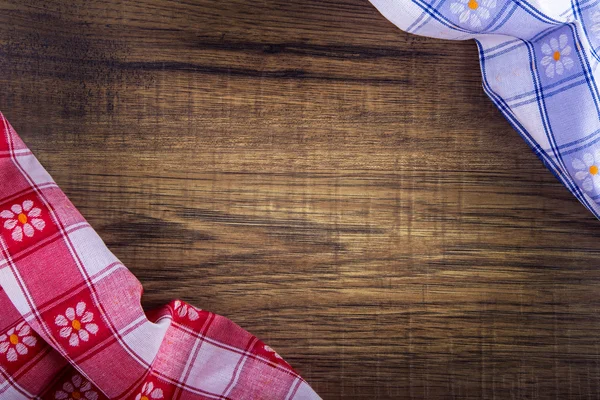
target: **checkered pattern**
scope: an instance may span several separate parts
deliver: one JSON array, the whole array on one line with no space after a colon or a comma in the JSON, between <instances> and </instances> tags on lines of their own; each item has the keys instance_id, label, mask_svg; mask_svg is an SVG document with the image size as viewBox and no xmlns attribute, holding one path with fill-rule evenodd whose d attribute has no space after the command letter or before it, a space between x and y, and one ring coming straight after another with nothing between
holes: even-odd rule
<instances>
[{"instance_id":1,"label":"checkered pattern","mask_svg":"<svg viewBox=\"0 0 600 400\"><path fill-rule=\"evenodd\" d=\"M255 337L225 318L178 301L146 315L140 305L142 286L108 249L27 148L0 113L0 399L126 399L145 400L168 399L314 399L318 397L305 381L275 352Z\"/></svg>"},{"instance_id":2,"label":"checkered pattern","mask_svg":"<svg viewBox=\"0 0 600 400\"><path fill-rule=\"evenodd\" d=\"M478 46L482 70L484 90L508 120L543 162L555 175L596 217L600 219L600 94L598 86L600 74L597 70L600 59L600 0L370 0L392 22L405 31L420 35L456 40L475 39Z\"/></svg>"}]
</instances>

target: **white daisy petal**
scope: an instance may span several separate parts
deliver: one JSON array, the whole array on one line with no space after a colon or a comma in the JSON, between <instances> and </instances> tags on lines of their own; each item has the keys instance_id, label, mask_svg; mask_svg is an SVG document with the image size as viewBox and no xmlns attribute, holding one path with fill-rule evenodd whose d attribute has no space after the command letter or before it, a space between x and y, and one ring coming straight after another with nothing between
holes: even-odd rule
<instances>
[{"instance_id":1,"label":"white daisy petal","mask_svg":"<svg viewBox=\"0 0 600 400\"><path fill-rule=\"evenodd\" d=\"M86 306L85 302L79 302L76 307L76 315L78 316L82 316L86 308Z\"/></svg>"},{"instance_id":2,"label":"white daisy petal","mask_svg":"<svg viewBox=\"0 0 600 400\"><path fill-rule=\"evenodd\" d=\"M86 329L83 329L79 330L79 336L82 341L87 342L89 339L89 334Z\"/></svg>"},{"instance_id":3,"label":"white daisy petal","mask_svg":"<svg viewBox=\"0 0 600 400\"><path fill-rule=\"evenodd\" d=\"M31 347L35 346L37 342L37 339L33 336L25 336L22 340L23 343L28 346Z\"/></svg>"},{"instance_id":4,"label":"white daisy petal","mask_svg":"<svg viewBox=\"0 0 600 400\"><path fill-rule=\"evenodd\" d=\"M84 313L82 319L81 317L81 322L86 323L91 322L93 319L93 313L89 311Z\"/></svg>"},{"instance_id":5,"label":"white daisy petal","mask_svg":"<svg viewBox=\"0 0 600 400\"><path fill-rule=\"evenodd\" d=\"M135 400L141 400L142 394L140 393L138 393L135 398Z\"/></svg>"},{"instance_id":6,"label":"white daisy petal","mask_svg":"<svg viewBox=\"0 0 600 400\"><path fill-rule=\"evenodd\" d=\"M97 400L98 398L98 393L94 391L89 391L85 392L85 395L84 395L87 400Z\"/></svg>"},{"instance_id":7,"label":"white daisy petal","mask_svg":"<svg viewBox=\"0 0 600 400\"><path fill-rule=\"evenodd\" d=\"M23 226L23 230L26 236L28 237L32 237L34 233L34 229L31 224L27 223L26 222Z\"/></svg>"},{"instance_id":8,"label":"white daisy petal","mask_svg":"<svg viewBox=\"0 0 600 400\"><path fill-rule=\"evenodd\" d=\"M0 212L0 217L7 219L8 218L12 218L16 215L14 213L8 210L2 210L4 211Z\"/></svg>"},{"instance_id":9,"label":"white daisy petal","mask_svg":"<svg viewBox=\"0 0 600 400\"><path fill-rule=\"evenodd\" d=\"M564 57L563 59L562 57L562 62L565 68L565 69L569 70L574 67L574 62L572 58L570 57Z\"/></svg>"},{"instance_id":10,"label":"white daisy petal","mask_svg":"<svg viewBox=\"0 0 600 400\"><path fill-rule=\"evenodd\" d=\"M479 17L476 13L472 13L471 16L470 20L470 24L472 28L480 28L482 25L481 21Z\"/></svg>"},{"instance_id":11,"label":"white daisy petal","mask_svg":"<svg viewBox=\"0 0 600 400\"><path fill-rule=\"evenodd\" d=\"M37 207L35 208L33 208L27 215L29 218L38 217L41 215L41 209Z\"/></svg>"},{"instance_id":12,"label":"white daisy petal","mask_svg":"<svg viewBox=\"0 0 600 400\"><path fill-rule=\"evenodd\" d=\"M7 352L7 359L9 362L13 362L17 360L18 356L17 357L17 353L14 348L10 348Z\"/></svg>"},{"instance_id":13,"label":"white daisy petal","mask_svg":"<svg viewBox=\"0 0 600 400\"><path fill-rule=\"evenodd\" d=\"M592 176L592 182L596 191L600 191L600 175L597 174Z\"/></svg>"},{"instance_id":14,"label":"white daisy petal","mask_svg":"<svg viewBox=\"0 0 600 400\"><path fill-rule=\"evenodd\" d=\"M488 9L486 8L481 7L480 9L479 16L481 19L486 20L490 18L490 13Z\"/></svg>"},{"instance_id":15,"label":"white daisy petal","mask_svg":"<svg viewBox=\"0 0 600 400\"><path fill-rule=\"evenodd\" d=\"M580 171L576 172L575 176L577 180L583 180L589 176L589 172L583 171Z\"/></svg>"},{"instance_id":16,"label":"white daisy petal","mask_svg":"<svg viewBox=\"0 0 600 400\"><path fill-rule=\"evenodd\" d=\"M190 307L188 311L188 318L192 321L194 321L198 319L199 317L199 315L197 311L191 307Z\"/></svg>"},{"instance_id":17,"label":"white daisy petal","mask_svg":"<svg viewBox=\"0 0 600 400\"><path fill-rule=\"evenodd\" d=\"M79 345L79 338L77 334L73 333L72 333L69 339L69 344L74 347L75 347Z\"/></svg>"},{"instance_id":18,"label":"white daisy petal","mask_svg":"<svg viewBox=\"0 0 600 400\"><path fill-rule=\"evenodd\" d=\"M593 190L593 186L592 179L590 178L586 178L588 179L584 180L582 185L585 190L589 192Z\"/></svg>"},{"instance_id":19,"label":"white daisy petal","mask_svg":"<svg viewBox=\"0 0 600 400\"><path fill-rule=\"evenodd\" d=\"M11 211L17 215L22 213L22 207L20 205L16 204L11 207Z\"/></svg>"},{"instance_id":20,"label":"white daisy petal","mask_svg":"<svg viewBox=\"0 0 600 400\"><path fill-rule=\"evenodd\" d=\"M90 333L95 335L98 331L99 329L97 324L93 323L90 323L85 325L85 329Z\"/></svg>"},{"instance_id":21,"label":"white daisy petal","mask_svg":"<svg viewBox=\"0 0 600 400\"><path fill-rule=\"evenodd\" d=\"M58 315L55 319L55 324L59 326L66 326L68 323L67 319L62 315Z\"/></svg>"},{"instance_id":22,"label":"white daisy petal","mask_svg":"<svg viewBox=\"0 0 600 400\"><path fill-rule=\"evenodd\" d=\"M61 328L59 332L59 335L64 338L69 337L69 336L71 333L73 328L69 326L66 327L62 328Z\"/></svg>"},{"instance_id":23,"label":"white daisy petal","mask_svg":"<svg viewBox=\"0 0 600 400\"><path fill-rule=\"evenodd\" d=\"M571 46L567 46L560 51L562 57L570 55L572 50Z\"/></svg>"},{"instance_id":24,"label":"white daisy petal","mask_svg":"<svg viewBox=\"0 0 600 400\"><path fill-rule=\"evenodd\" d=\"M9 230L14 228L16 225L18 221L15 219L7 219L4 224L4 228Z\"/></svg>"},{"instance_id":25,"label":"white daisy petal","mask_svg":"<svg viewBox=\"0 0 600 400\"><path fill-rule=\"evenodd\" d=\"M10 343L7 341L0 343L0 354L2 354L6 353L9 347L10 347Z\"/></svg>"},{"instance_id":26,"label":"white daisy petal","mask_svg":"<svg viewBox=\"0 0 600 400\"><path fill-rule=\"evenodd\" d=\"M158 388L157 388L152 391L151 396L152 399L162 399L163 397L163 393L162 389Z\"/></svg>"},{"instance_id":27,"label":"white daisy petal","mask_svg":"<svg viewBox=\"0 0 600 400\"><path fill-rule=\"evenodd\" d=\"M552 38L549 43L551 48L553 52L559 51L560 49L558 40L556 38Z\"/></svg>"},{"instance_id":28,"label":"white daisy petal","mask_svg":"<svg viewBox=\"0 0 600 400\"><path fill-rule=\"evenodd\" d=\"M89 391L92 387L90 382L86 380L87 381L84 381L80 388L82 392L84 392Z\"/></svg>"},{"instance_id":29,"label":"white daisy petal","mask_svg":"<svg viewBox=\"0 0 600 400\"><path fill-rule=\"evenodd\" d=\"M148 386L148 382L147 382L143 384L142 388L142 392L145 394L149 393L148 392L147 390Z\"/></svg>"},{"instance_id":30,"label":"white daisy petal","mask_svg":"<svg viewBox=\"0 0 600 400\"><path fill-rule=\"evenodd\" d=\"M22 241L23 237L23 230L20 226L16 226L11 235L12 239L19 242Z\"/></svg>"},{"instance_id":31,"label":"white daisy petal","mask_svg":"<svg viewBox=\"0 0 600 400\"><path fill-rule=\"evenodd\" d=\"M450 5L450 11L454 14L458 14L462 13L465 9L465 7L463 4L457 3L455 2Z\"/></svg>"},{"instance_id":32,"label":"white daisy petal","mask_svg":"<svg viewBox=\"0 0 600 400\"><path fill-rule=\"evenodd\" d=\"M25 200L23 203L23 209L26 211L30 211L33 206L33 201L29 200Z\"/></svg>"},{"instance_id":33,"label":"white daisy petal","mask_svg":"<svg viewBox=\"0 0 600 400\"><path fill-rule=\"evenodd\" d=\"M19 354L24 355L28 353L28 351L27 346L26 346L22 343L17 343L17 345L15 347L16 350Z\"/></svg>"},{"instance_id":34,"label":"white daisy petal","mask_svg":"<svg viewBox=\"0 0 600 400\"><path fill-rule=\"evenodd\" d=\"M42 231L45 227L45 221L42 219L37 218L33 218L31 221L31 223L38 231Z\"/></svg>"},{"instance_id":35,"label":"white daisy petal","mask_svg":"<svg viewBox=\"0 0 600 400\"><path fill-rule=\"evenodd\" d=\"M579 159L576 158L572 160L572 164L573 168L580 170L585 170L586 168L585 164Z\"/></svg>"},{"instance_id":36,"label":"white daisy petal","mask_svg":"<svg viewBox=\"0 0 600 400\"><path fill-rule=\"evenodd\" d=\"M65 392L63 391L58 391L56 392L55 393L55 399L61 400L66 399L70 396Z\"/></svg>"},{"instance_id":37,"label":"white daisy petal","mask_svg":"<svg viewBox=\"0 0 600 400\"><path fill-rule=\"evenodd\" d=\"M555 74L555 65L554 63L550 63L546 69L546 74L549 78L553 78Z\"/></svg>"},{"instance_id":38,"label":"white daisy petal","mask_svg":"<svg viewBox=\"0 0 600 400\"><path fill-rule=\"evenodd\" d=\"M63 390L67 392L68 393L72 393L75 389L71 382L65 382L63 385Z\"/></svg>"},{"instance_id":39,"label":"white daisy petal","mask_svg":"<svg viewBox=\"0 0 600 400\"><path fill-rule=\"evenodd\" d=\"M459 17L459 19L460 23L464 23L468 21L469 20L470 12L467 8L466 10L461 13Z\"/></svg>"},{"instance_id":40,"label":"white daisy petal","mask_svg":"<svg viewBox=\"0 0 600 400\"><path fill-rule=\"evenodd\" d=\"M30 334L31 329L29 325L22 324L21 326L17 326L19 336L25 336Z\"/></svg>"},{"instance_id":41,"label":"white daisy petal","mask_svg":"<svg viewBox=\"0 0 600 400\"><path fill-rule=\"evenodd\" d=\"M566 34L561 34L559 38L560 49L564 49L566 46L568 42L568 38Z\"/></svg>"},{"instance_id":42,"label":"white daisy petal","mask_svg":"<svg viewBox=\"0 0 600 400\"><path fill-rule=\"evenodd\" d=\"M585 163L588 168L594 165L594 160L595 162L593 155L590 153L584 153L583 158L584 163Z\"/></svg>"},{"instance_id":43,"label":"white daisy petal","mask_svg":"<svg viewBox=\"0 0 600 400\"><path fill-rule=\"evenodd\" d=\"M82 377L79 375L74 375L71 380L73 384L76 388L80 388L82 383Z\"/></svg>"},{"instance_id":44,"label":"white daisy petal","mask_svg":"<svg viewBox=\"0 0 600 400\"><path fill-rule=\"evenodd\" d=\"M67 318L71 321L73 321L75 318L75 312L74 308L70 307L69 306L66 310L65 314Z\"/></svg>"},{"instance_id":45,"label":"white daisy petal","mask_svg":"<svg viewBox=\"0 0 600 400\"><path fill-rule=\"evenodd\" d=\"M552 55L553 52L548 43L543 43L542 47L541 48L542 53L548 56Z\"/></svg>"},{"instance_id":46,"label":"white daisy petal","mask_svg":"<svg viewBox=\"0 0 600 400\"><path fill-rule=\"evenodd\" d=\"M564 71L564 66L562 61L557 61L556 64L556 72L558 75L562 75Z\"/></svg>"},{"instance_id":47,"label":"white daisy petal","mask_svg":"<svg viewBox=\"0 0 600 400\"><path fill-rule=\"evenodd\" d=\"M547 66L553 62L553 58L549 56L544 56L542 59L541 63L543 66Z\"/></svg>"}]
</instances>

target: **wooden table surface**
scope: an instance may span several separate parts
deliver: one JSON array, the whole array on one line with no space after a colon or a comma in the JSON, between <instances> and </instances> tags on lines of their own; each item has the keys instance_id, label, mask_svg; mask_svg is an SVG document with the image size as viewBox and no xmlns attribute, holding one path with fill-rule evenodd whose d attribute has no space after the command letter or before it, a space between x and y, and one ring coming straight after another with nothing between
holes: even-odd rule
<instances>
[{"instance_id":1,"label":"wooden table surface","mask_svg":"<svg viewBox=\"0 0 600 400\"><path fill-rule=\"evenodd\" d=\"M72 0L0 0L0 108L77 207L145 286L144 307L151 308L178 297L230 318L276 348L324 398L586 399L600 397L600 283L598 222L543 166L482 92L475 43L447 42L407 35L387 21L365 0Z\"/></svg>"}]
</instances>

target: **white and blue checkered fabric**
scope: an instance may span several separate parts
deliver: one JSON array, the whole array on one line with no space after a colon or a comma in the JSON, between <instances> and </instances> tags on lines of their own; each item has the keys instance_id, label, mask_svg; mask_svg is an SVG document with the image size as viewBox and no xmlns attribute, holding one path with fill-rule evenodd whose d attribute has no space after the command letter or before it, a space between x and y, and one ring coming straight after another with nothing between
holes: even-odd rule
<instances>
[{"instance_id":1,"label":"white and blue checkered fabric","mask_svg":"<svg viewBox=\"0 0 600 400\"><path fill-rule=\"evenodd\" d=\"M600 0L370 0L391 21L405 31L419 35L455 40L475 39L479 48L484 90L542 161L558 178L596 217L600 218L600 75L597 69L600 61Z\"/></svg>"}]
</instances>

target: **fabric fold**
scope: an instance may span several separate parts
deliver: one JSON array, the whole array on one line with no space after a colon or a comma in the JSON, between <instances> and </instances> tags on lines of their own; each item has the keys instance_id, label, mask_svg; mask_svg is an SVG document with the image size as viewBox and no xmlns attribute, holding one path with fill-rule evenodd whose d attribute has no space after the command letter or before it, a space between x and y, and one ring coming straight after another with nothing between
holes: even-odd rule
<instances>
[{"instance_id":1,"label":"fabric fold","mask_svg":"<svg viewBox=\"0 0 600 400\"><path fill-rule=\"evenodd\" d=\"M551 1L497 0L370 0L386 18L405 31L414 34L452 40L475 39L478 46L484 90L507 119L543 162L575 197L600 219L600 93L598 89L598 71L600 40L600 2L596 0L555 0Z\"/></svg>"},{"instance_id":2,"label":"fabric fold","mask_svg":"<svg viewBox=\"0 0 600 400\"><path fill-rule=\"evenodd\" d=\"M142 286L123 264L113 255L36 159L4 117L0 117L0 399L137 399L314 399L319 398L306 382L272 349L228 319L180 301L175 301L146 315L140 304Z\"/></svg>"}]
</instances>

